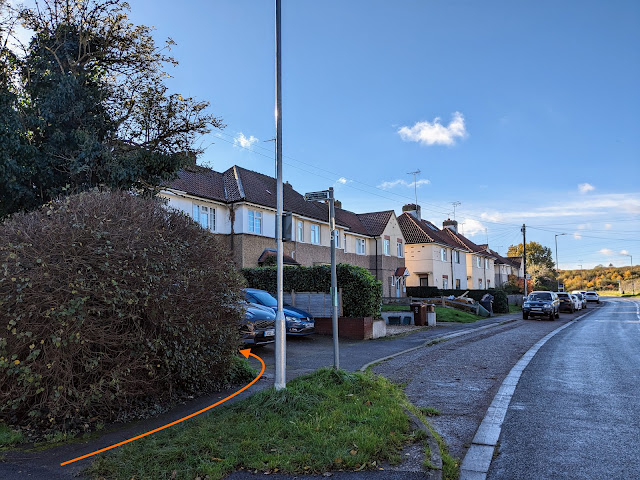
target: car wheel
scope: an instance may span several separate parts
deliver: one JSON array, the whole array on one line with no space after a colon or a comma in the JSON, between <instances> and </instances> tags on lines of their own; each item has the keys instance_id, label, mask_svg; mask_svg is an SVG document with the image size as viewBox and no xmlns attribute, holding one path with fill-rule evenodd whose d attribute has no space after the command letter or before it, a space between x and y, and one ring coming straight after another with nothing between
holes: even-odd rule
<instances>
[{"instance_id":1,"label":"car wheel","mask_svg":"<svg viewBox=\"0 0 640 480\"><path fill-rule=\"evenodd\" d=\"M523 312L523 319L526 320L528 319L528 314Z\"/></svg>"},{"instance_id":2,"label":"car wheel","mask_svg":"<svg viewBox=\"0 0 640 480\"><path fill-rule=\"evenodd\" d=\"M554 312L553 314L553 310L549 315L549 319L550 321L554 321L555 317Z\"/></svg>"}]
</instances>

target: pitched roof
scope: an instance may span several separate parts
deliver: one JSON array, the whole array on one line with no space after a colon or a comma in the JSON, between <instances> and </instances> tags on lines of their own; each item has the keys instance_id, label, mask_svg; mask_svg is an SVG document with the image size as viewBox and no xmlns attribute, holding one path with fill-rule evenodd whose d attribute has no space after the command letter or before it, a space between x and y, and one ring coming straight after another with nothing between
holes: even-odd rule
<instances>
[{"instance_id":1,"label":"pitched roof","mask_svg":"<svg viewBox=\"0 0 640 480\"><path fill-rule=\"evenodd\" d=\"M459 245L473 253L484 256L488 256L491 257L492 255L487 251L486 246L481 246L476 244L463 235L448 228L445 228L444 231L449 237Z\"/></svg>"},{"instance_id":2,"label":"pitched roof","mask_svg":"<svg viewBox=\"0 0 640 480\"><path fill-rule=\"evenodd\" d=\"M447 235L430 222L425 220L420 220L406 212L398 217L398 222L403 235L407 244L432 243L440 244L454 248L461 248L461 246L447 237Z\"/></svg>"},{"instance_id":3,"label":"pitched roof","mask_svg":"<svg viewBox=\"0 0 640 480\"><path fill-rule=\"evenodd\" d=\"M277 207L276 189L277 183L275 178L242 167L234 166L222 173L216 172L208 168L193 165L184 168L179 171L176 179L165 183L166 188L175 189L199 197L229 203L245 201L259 205L273 208ZM389 211L358 214L339 208L335 208L336 220L337 225L354 233L372 236L380 236L394 212ZM329 218L329 207L326 203L305 201L304 196L293 189L288 182L283 185L283 210L314 219L327 222Z\"/></svg>"},{"instance_id":4,"label":"pitched roof","mask_svg":"<svg viewBox=\"0 0 640 480\"><path fill-rule=\"evenodd\" d=\"M386 210L388 211L374 212L361 214L357 214L357 216L371 236L380 236L384 231L389 221L394 214L394 210Z\"/></svg>"}]
</instances>

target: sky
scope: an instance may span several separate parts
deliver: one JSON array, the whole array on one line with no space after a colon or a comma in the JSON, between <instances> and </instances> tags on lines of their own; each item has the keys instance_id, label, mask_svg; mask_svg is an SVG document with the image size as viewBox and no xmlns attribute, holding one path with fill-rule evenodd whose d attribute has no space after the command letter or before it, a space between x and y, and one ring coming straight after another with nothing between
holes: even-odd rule
<instances>
[{"instance_id":1,"label":"sky","mask_svg":"<svg viewBox=\"0 0 640 480\"><path fill-rule=\"evenodd\" d=\"M393 209L399 215L404 204L419 201L423 217L438 225L455 214L462 232L476 243L486 243L504 255L511 244L522 242L521 225L527 224L527 241L536 241L552 249L561 269L590 268L599 264L621 266L640 263L640 4L637 0L589 1L433 0L282 0L283 177L300 193L333 187L344 208L359 213ZM274 143L275 131L275 0L130 0L132 22L155 27L154 37L160 46L169 36L178 44L170 51L180 65L170 69L170 90L211 102L210 111L222 118L227 127L198 140L205 152L197 162L222 172L234 164L275 177Z\"/></svg>"}]
</instances>

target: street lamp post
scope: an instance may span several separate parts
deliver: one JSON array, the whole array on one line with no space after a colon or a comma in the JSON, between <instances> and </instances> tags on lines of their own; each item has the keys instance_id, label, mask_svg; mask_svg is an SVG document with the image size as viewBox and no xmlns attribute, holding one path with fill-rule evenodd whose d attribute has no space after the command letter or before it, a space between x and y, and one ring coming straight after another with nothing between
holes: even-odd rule
<instances>
[{"instance_id":1,"label":"street lamp post","mask_svg":"<svg viewBox=\"0 0 640 480\"><path fill-rule=\"evenodd\" d=\"M559 271L558 258L557 237L560 236L567 235L566 233L562 233L560 234L555 234L555 245L556 263L557 283L557 291L559 291Z\"/></svg>"},{"instance_id":2,"label":"street lamp post","mask_svg":"<svg viewBox=\"0 0 640 480\"><path fill-rule=\"evenodd\" d=\"M623 253L621 252L622 255L629 256L630 258L631 268L632 270L633 264L632 254ZM632 287L633 295L635 295L635 282L632 277Z\"/></svg>"}]
</instances>

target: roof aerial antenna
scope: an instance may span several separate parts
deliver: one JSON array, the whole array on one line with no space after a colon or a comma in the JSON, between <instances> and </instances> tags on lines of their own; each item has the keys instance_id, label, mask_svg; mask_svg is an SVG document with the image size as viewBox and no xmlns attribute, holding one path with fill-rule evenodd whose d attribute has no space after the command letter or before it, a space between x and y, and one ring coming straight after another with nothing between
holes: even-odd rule
<instances>
[{"instance_id":1,"label":"roof aerial antenna","mask_svg":"<svg viewBox=\"0 0 640 480\"><path fill-rule=\"evenodd\" d=\"M413 175L414 175L414 187L415 197L415 201L416 211L418 206L417 197L417 183L416 176L422 172L419 169L413 172L409 172L406 174Z\"/></svg>"},{"instance_id":2,"label":"roof aerial antenna","mask_svg":"<svg viewBox=\"0 0 640 480\"><path fill-rule=\"evenodd\" d=\"M453 219L455 222L455 213L456 207L461 205L461 202L457 201L453 201L455 202L451 202L451 203L453 207Z\"/></svg>"}]
</instances>

